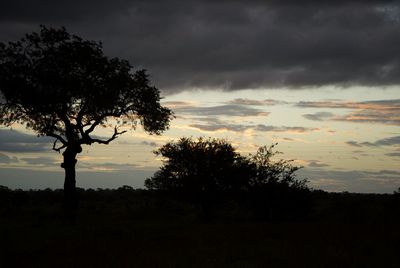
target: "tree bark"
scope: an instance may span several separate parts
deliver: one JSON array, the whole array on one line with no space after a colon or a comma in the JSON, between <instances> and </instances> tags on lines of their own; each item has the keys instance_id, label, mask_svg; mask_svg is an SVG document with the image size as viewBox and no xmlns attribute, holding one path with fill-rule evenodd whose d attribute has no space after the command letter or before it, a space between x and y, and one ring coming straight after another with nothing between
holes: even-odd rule
<instances>
[{"instance_id":1,"label":"tree bark","mask_svg":"<svg viewBox=\"0 0 400 268\"><path fill-rule=\"evenodd\" d=\"M63 162L61 166L65 171L64 192L66 213L68 218L73 221L75 220L78 206L78 203L76 191L76 176L75 167L77 162L76 155L82 151L81 147L78 145L69 145L63 153Z\"/></svg>"}]
</instances>

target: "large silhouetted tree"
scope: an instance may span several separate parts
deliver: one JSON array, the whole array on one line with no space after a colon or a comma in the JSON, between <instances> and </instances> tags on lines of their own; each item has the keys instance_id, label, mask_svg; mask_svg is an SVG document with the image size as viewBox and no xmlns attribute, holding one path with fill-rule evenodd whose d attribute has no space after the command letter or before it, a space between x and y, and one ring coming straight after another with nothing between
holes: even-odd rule
<instances>
[{"instance_id":1,"label":"large silhouetted tree","mask_svg":"<svg viewBox=\"0 0 400 268\"><path fill-rule=\"evenodd\" d=\"M126 131L120 128L124 126L130 126L134 128L139 124L143 125L144 130L150 133L158 134L167 129L172 115L170 110L161 106L159 91L156 87L151 86L144 70L133 72L131 66L128 61L104 56L101 43L85 40L80 37L68 33L65 28L55 29L41 26L40 32L28 34L19 41L6 44L0 43L0 88L2 95L0 106L0 124L10 126L14 123L21 123L41 136L49 136L55 138L53 149L59 152L63 149L63 162L61 167L65 169L64 193L67 199L74 199L75 191L75 173L76 157L82 150L82 145L90 145L94 143L108 144ZM93 131L100 126L112 126L115 130L109 138L99 138L93 135Z\"/></svg>"}]
</instances>

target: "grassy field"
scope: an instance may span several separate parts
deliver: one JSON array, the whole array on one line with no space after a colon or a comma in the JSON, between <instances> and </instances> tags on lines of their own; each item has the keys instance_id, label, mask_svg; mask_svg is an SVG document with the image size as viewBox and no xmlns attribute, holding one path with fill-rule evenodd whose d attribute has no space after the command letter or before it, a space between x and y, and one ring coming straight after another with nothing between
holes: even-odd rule
<instances>
[{"instance_id":1,"label":"grassy field","mask_svg":"<svg viewBox=\"0 0 400 268\"><path fill-rule=\"evenodd\" d=\"M204 213L198 207L167 198L162 198L141 191L87 191L82 194L77 220L74 224L64 220L61 192L50 191L32 192L2 192L0 210L0 267L400 267L400 238L398 196L392 195L365 195L314 193L311 211L306 218L287 220L278 219L256 220L246 213L246 209L233 206L222 206L214 210L212 216L204 217Z\"/></svg>"}]
</instances>

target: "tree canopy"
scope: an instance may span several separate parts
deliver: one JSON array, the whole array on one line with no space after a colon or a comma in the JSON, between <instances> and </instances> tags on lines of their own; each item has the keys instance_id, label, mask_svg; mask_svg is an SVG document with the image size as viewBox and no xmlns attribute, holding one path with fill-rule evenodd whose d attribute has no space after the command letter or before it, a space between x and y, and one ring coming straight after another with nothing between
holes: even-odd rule
<instances>
[{"instance_id":1,"label":"tree canopy","mask_svg":"<svg viewBox=\"0 0 400 268\"><path fill-rule=\"evenodd\" d=\"M57 151L65 149L63 153L64 160L61 167L65 169L65 177L64 190L69 199L74 200L76 155L82 151L82 145L90 145L94 143L108 144L126 131L126 127L135 128L139 123L149 134L158 134L167 129L173 116L170 110L160 105L160 91L155 87L150 85L149 77L144 70L133 71L129 61L116 58L110 58L104 55L101 43L85 40L78 36L68 33L65 28L55 29L41 26L40 32L28 34L17 42L0 43L0 89L1 93L0 112L0 125L10 126L15 123L25 124L27 128L34 130L38 135L54 137L53 149ZM93 135L95 129L100 126L114 126L114 132L110 137L102 138Z\"/></svg>"},{"instance_id":2,"label":"tree canopy","mask_svg":"<svg viewBox=\"0 0 400 268\"><path fill-rule=\"evenodd\" d=\"M191 138L182 138L176 142L169 142L154 152L157 155L161 155L164 159L163 166L157 171L153 177L146 180L145 184L147 188L157 190L180 190L210 193L211 192L250 191L268 188L277 186L296 189L306 189L306 180L296 179L296 172L300 167L293 165L291 160L280 160L276 161L272 159L278 152L274 149L276 144L260 147L254 155L242 156L236 150L228 141L222 139L202 138L195 140Z\"/></svg>"},{"instance_id":3,"label":"tree canopy","mask_svg":"<svg viewBox=\"0 0 400 268\"><path fill-rule=\"evenodd\" d=\"M66 147L72 143L80 145L85 144L100 143L107 144L126 131L119 129L123 126L128 125L135 127L139 123L150 133L158 134L167 128L171 117L171 111L159 104L160 99L159 90L149 84L148 76L143 69L132 73L132 67L128 61L115 58L109 58L103 54L102 43L84 40L80 37L68 33L65 28L55 29L42 26L40 32L28 34L19 41L6 44L0 42L0 89L3 96L3 101L0 105L0 124L9 126L16 122L24 124L38 134L53 137L61 143L61 147L54 146L55 151ZM114 123L114 134L108 139L99 139L90 135L97 126L104 126L109 122Z\"/></svg>"},{"instance_id":4,"label":"tree canopy","mask_svg":"<svg viewBox=\"0 0 400 268\"><path fill-rule=\"evenodd\" d=\"M227 191L246 187L246 182L242 173L243 167L242 163L245 159L238 154L230 143L224 140L199 138L197 141L190 138L182 138L176 142L169 142L154 152L156 155L160 155L165 159L164 164L161 168L152 178L145 181L145 186L151 189L170 190L181 189L191 191L207 192L216 191Z\"/></svg>"}]
</instances>

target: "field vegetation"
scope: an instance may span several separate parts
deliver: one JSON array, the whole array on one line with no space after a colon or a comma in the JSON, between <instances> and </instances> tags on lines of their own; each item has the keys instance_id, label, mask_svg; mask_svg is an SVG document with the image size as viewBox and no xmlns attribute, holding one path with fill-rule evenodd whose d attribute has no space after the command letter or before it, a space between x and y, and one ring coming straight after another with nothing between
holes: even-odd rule
<instances>
[{"instance_id":1,"label":"field vegetation","mask_svg":"<svg viewBox=\"0 0 400 268\"><path fill-rule=\"evenodd\" d=\"M199 205L178 196L149 190L137 190L125 186L118 189L78 189L80 204L75 222L70 222L65 216L62 190L23 191L0 188L0 267L398 267L400 247L400 194L383 194L328 193L321 191L309 191L307 213L297 214L291 206L279 205L275 202L255 207L251 196L240 202L229 198L222 200L207 211ZM271 208L266 217L260 217L267 208Z\"/></svg>"}]
</instances>

